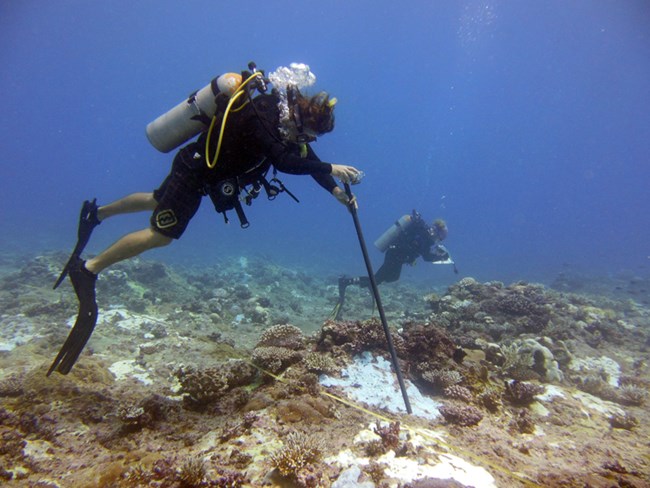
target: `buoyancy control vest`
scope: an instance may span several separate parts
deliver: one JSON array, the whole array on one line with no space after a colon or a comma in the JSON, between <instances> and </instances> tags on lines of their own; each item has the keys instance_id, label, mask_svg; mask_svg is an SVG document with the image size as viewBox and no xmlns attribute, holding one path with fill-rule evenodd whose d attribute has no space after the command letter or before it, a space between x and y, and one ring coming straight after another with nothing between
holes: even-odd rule
<instances>
[{"instance_id":1,"label":"buoyancy control vest","mask_svg":"<svg viewBox=\"0 0 650 488\"><path fill-rule=\"evenodd\" d=\"M246 140L249 135L243 131L232 133L234 139L231 145L237 149L230 152L230 165L215 168L221 147L224 125L231 109L235 112L234 118L258 119L261 126L271 137L279 137L272 132L271 121L277 119L277 98L266 94L267 82L263 71L258 71L254 62L248 64L249 71L244 71L240 74L226 73L215 78L207 85L149 124L146 133L152 145L162 152L168 152L203 131L198 141L211 174L203 190L204 194L210 196L216 211L223 214L225 222L229 222L226 211L235 209L243 229L249 226L241 203L251 204L263 187L269 201L282 192L286 192L298 203L298 199L279 181L273 169L273 177L270 181L266 178L272 162L263 157L256 158ZM218 140L211 141L210 137L217 122L222 123ZM254 91L260 92L258 96L252 97ZM238 106L231 104L239 98ZM240 127L251 126L244 122Z\"/></svg>"},{"instance_id":2,"label":"buoyancy control vest","mask_svg":"<svg viewBox=\"0 0 650 488\"><path fill-rule=\"evenodd\" d=\"M206 193L212 200L215 210L223 215L225 222L229 222L226 211L235 210L242 228L250 226L241 203L249 206L259 195L263 188L268 200L273 200L279 193L286 192L294 201L299 202L295 195L291 193L277 177L277 170L272 167L272 162L265 156L256 155L254 149L247 138L252 135L246 131L257 130L272 138L279 137L279 132L274 132L274 127L278 118L277 96L263 94L250 99L249 106L234 114L227 128L231 135L228 146L223 148L219 164L213 169L208 171L215 175L206 187ZM198 140L198 145L202 148L207 142L207 134L203 133ZM272 178L267 178L268 172L272 170ZM256 163L254 159L262 157Z\"/></svg>"}]
</instances>

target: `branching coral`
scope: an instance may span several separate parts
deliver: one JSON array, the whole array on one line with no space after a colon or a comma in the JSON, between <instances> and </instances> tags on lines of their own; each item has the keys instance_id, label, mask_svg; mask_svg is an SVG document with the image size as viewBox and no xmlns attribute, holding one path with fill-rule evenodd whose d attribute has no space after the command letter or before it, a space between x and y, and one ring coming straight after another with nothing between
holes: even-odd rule
<instances>
[{"instance_id":1,"label":"branching coral","mask_svg":"<svg viewBox=\"0 0 650 488\"><path fill-rule=\"evenodd\" d=\"M529 316L535 314L536 310L536 305L529 299L522 294L514 293L506 293L506 294L499 296L496 300L498 308L503 312L510 315L521 316Z\"/></svg>"},{"instance_id":2,"label":"branching coral","mask_svg":"<svg viewBox=\"0 0 650 488\"><path fill-rule=\"evenodd\" d=\"M402 341L396 344L396 348L400 356L415 362L444 361L454 357L458 348L454 342L449 336L445 330L432 323L406 323L401 334Z\"/></svg>"},{"instance_id":3,"label":"branching coral","mask_svg":"<svg viewBox=\"0 0 650 488\"><path fill-rule=\"evenodd\" d=\"M309 435L299 432L292 432L286 438L283 447L271 455L270 459L273 467L283 476L291 478L296 478L301 477L302 471L319 462L323 453L323 446L320 440L314 436Z\"/></svg>"},{"instance_id":4,"label":"branching coral","mask_svg":"<svg viewBox=\"0 0 650 488\"><path fill-rule=\"evenodd\" d=\"M389 450L395 450L399 447L400 441L399 435L400 433L400 422L392 422L387 425L378 425L374 427L374 433L378 435L381 439L370 441L366 447L366 451L368 455L373 456L384 454Z\"/></svg>"},{"instance_id":5,"label":"branching coral","mask_svg":"<svg viewBox=\"0 0 650 488\"><path fill-rule=\"evenodd\" d=\"M621 404L631 406L639 406L643 405L646 401L648 396L648 392L643 388L637 386L631 385L625 385L620 388L618 397Z\"/></svg>"},{"instance_id":6,"label":"branching coral","mask_svg":"<svg viewBox=\"0 0 650 488\"><path fill-rule=\"evenodd\" d=\"M300 361L304 355L304 338L300 329L292 325L286 324L274 326L266 330L261 337L253 352L253 362L261 367L275 374L279 373L291 365Z\"/></svg>"},{"instance_id":7,"label":"branching coral","mask_svg":"<svg viewBox=\"0 0 650 488\"><path fill-rule=\"evenodd\" d=\"M305 356L304 361L305 365L308 371L315 373L322 374L331 374L335 373L338 369L334 361L331 356L318 353L309 353Z\"/></svg>"},{"instance_id":8,"label":"branching coral","mask_svg":"<svg viewBox=\"0 0 650 488\"><path fill-rule=\"evenodd\" d=\"M446 388L461 382L463 380L463 376L458 371L452 370L447 370L432 369L428 370L424 370L421 374L422 379L439 388Z\"/></svg>"},{"instance_id":9,"label":"branching coral","mask_svg":"<svg viewBox=\"0 0 650 488\"><path fill-rule=\"evenodd\" d=\"M178 477L182 488L193 488L202 486L207 474L206 466L202 459L194 458L190 458L182 465Z\"/></svg>"},{"instance_id":10,"label":"branching coral","mask_svg":"<svg viewBox=\"0 0 650 488\"><path fill-rule=\"evenodd\" d=\"M604 378L607 376L603 373L597 374L592 373L585 376L576 376L572 379L576 382L576 386L581 390L586 392L592 395L597 396L603 399L613 401L619 398L616 388L606 382Z\"/></svg>"}]
</instances>

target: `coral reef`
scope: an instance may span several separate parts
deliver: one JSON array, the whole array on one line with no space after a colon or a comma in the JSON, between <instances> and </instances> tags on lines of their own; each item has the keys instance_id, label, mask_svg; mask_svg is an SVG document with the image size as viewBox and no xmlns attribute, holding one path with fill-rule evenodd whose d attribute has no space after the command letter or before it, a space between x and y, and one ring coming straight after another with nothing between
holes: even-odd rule
<instances>
[{"instance_id":1,"label":"coral reef","mask_svg":"<svg viewBox=\"0 0 650 488\"><path fill-rule=\"evenodd\" d=\"M451 385L444 389L444 395L451 399L459 400L464 402L469 403L473 401L473 395L471 391L466 387L459 385Z\"/></svg>"},{"instance_id":2,"label":"coral reef","mask_svg":"<svg viewBox=\"0 0 650 488\"><path fill-rule=\"evenodd\" d=\"M305 367L311 372L321 374L332 374L338 370L337 364L329 355L313 352L311 353L307 353L304 359Z\"/></svg>"},{"instance_id":3,"label":"coral reef","mask_svg":"<svg viewBox=\"0 0 650 488\"><path fill-rule=\"evenodd\" d=\"M294 350L300 350L305 348L305 340L301 329L293 325L287 324L281 324L269 328L262 333L258 342L255 348L268 347L276 347Z\"/></svg>"},{"instance_id":4,"label":"coral reef","mask_svg":"<svg viewBox=\"0 0 650 488\"><path fill-rule=\"evenodd\" d=\"M517 412L516 416L512 419L512 425L515 430L521 433L532 434L535 430L535 424L533 419L530 413L527 409L522 409Z\"/></svg>"},{"instance_id":5,"label":"coral reef","mask_svg":"<svg viewBox=\"0 0 650 488\"><path fill-rule=\"evenodd\" d=\"M420 373L421 378L427 382L439 388L444 389L457 384L464 380L462 374L455 370L448 370L430 369L430 365L427 363L416 365L417 369Z\"/></svg>"},{"instance_id":6,"label":"coral reef","mask_svg":"<svg viewBox=\"0 0 650 488\"><path fill-rule=\"evenodd\" d=\"M444 405L438 409L447 422L453 424L465 427L477 425L483 418L483 415L480 410L472 406L448 405Z\"/></svg>"},{"instance_id":7,"label":"coral reef","mask_svg":"<svg viewBox=\"0 0 650 488\"><path fill-rule=\"evenodd\" d=\"M620 389L618 393L618 400L621 404L629 406L639 406L644 405L647 399L648 395L648 391L645 389L637 386L631 385L623 385Z\"/></svg>"},{"instance_id":8,"label":"coral reef","mask_svg":"<svg viewBox=\"0 0 650 488\"><path fill-rule=\"evenodd\" d=\"M253 352L253 360L255 364L268 371L274 374L278 374L288 367L302 360L305 354L305 344L304 337L300 329L290 324L282 324L273 326L263 332Z\"/></svg>"},{"instance_id":9,"label":"coral reef","mask_svg":"<svg viewBox=\"0 0 650 488\"><path fill-rule=\"evenodd\" d=\"M478 403L491 412L497 412L502 405L501 398L501 392L497 389L492 387L488 387L477 396Z\"/></svg>"},{"instance_id":10,"label":"coral reef","mask_svg":"<svg viewBox=\"0 0 650 488\"><path fill-rule=\"evenodd\" d=\"M374 457L385 453L390 450L397 451L400 444L400 422L392 422L387 425L378 424L373 429L374 432L380 439L371 440L366 446L366 451L369 456Z\"/></svg>"},{"instance_id":11,"label":"coral reef","mask_svg":"<svg viewBox=\"0 0 650 488\"><path fill-rule=\"evenodd\" d=\"M535 401L535 396L541 394L546 390L543 386L515 380L505 382L505 388L504 397L514 405L528 405L534 401Z\"/></svg>"},{"instance_id":12,"label":"coral reef","mask_svg":"<svg viewBox=\"0 0 650 488\"><path fill-rule=\"evenodd\" d=\"M283 447L271 454L270 459L271 464L282 476L290 478L301 486L319 486L320 475L317 471L316 466L321 459L323 454L323 447L320 441L314 436L299 432L292 432L285 437Z\"/></svg>"},{"instance_id":13,"label":"coral reef","mask_svg":"<svg viewBox=\"0 0 650 488\"><path fill-rule=\"evenodd\" d=\"M180 392L185 395L184 399L191 404L199 406L204 406L220 398L223 394L236 387L248 384L254 380L257 372L252 366L241 360L232 360L217 366L198 370L192 367L179 368L175 374L179 381L181 386Z\"/></svg>"},{"instance_id":14,"label":"coral reef","mask_svg":"<svg viewBox=\"0 0 650 488\"><path fill-rule=\"evenodd\" d=\"M639 426L639 420L634 416L626 412L624 413L615 413L609 417L609 422L612 427L622 429L631 430Z\"/></svg>"},{"instance_id":15,"label":"coral reef","mask_svg":"<svg viewBox=\"0 0 650 488\"><path fill-rule=\"evenodd\" d=\"M325 321L321 329L319 338L317 342L318 351L331 352L351 355L368 350L386 350L386 337L382 325L379 320L373 318L365 321L335 321L329 320ZM397 342L401 340L396 337L396 347L398 347Z\"/></svg>"},{"instance_id":16,"label":"coral reef","mask_svg":"<svg viewBox=\"0 0 650 488\"><path fill-rule=\"evenodd\" d=\"M67 255L50 254L16 260L0 279L0 480L10 486L55 486L115 486L330 486L471 486L478 477L468 466L464 482L438 479L427 470L448 458L458 476L468 453L484 459L494 480L486 486L514 486L520 474L542 486L650 486L645 451L650 425L648 402L650 370L645 359L650 343L650 310L619 290L605 296L578 295L522 282L508 285L464 279L445 290L404 283L381 287L403 377L432 405L432 417L406 416L391 410L402 398L387 387L394 387L383 328L378 320L322 321L336 299L336 279L284 268L266 257L223 257L207 265L174 267L144 260L128 261L102 273L98 282L99 323L83 355L69 375L43 376L77 312L75 294L67 282L55 292L49 289ZM319 374L351 380L350 366L368 351L367 370L380 369L387 375L371 386L377 403L353 395L369 387L368 375L356 377L344 388L333 382L326 386ZM369 315L367 289L357 294L352 286L346 316L363 318ZM276 381L252 366L249 361L280 376ZM380 423L372 412L391 420ZM576 452L583 454L580 463L573 462ZM349 403L337 403L329 394Z\"/></svg>"},{"instance_id":17,"label":"coral reef","mask_svg":"<svg viewBox=\"0 0 650 488\"><path fill-rule=\"evenodd\" d=\"M182 488L193 488L202 486L206 477L207 471L204 461L202 459L190 458L182 465L178 477Z\"/></svg>"}]
</instances>

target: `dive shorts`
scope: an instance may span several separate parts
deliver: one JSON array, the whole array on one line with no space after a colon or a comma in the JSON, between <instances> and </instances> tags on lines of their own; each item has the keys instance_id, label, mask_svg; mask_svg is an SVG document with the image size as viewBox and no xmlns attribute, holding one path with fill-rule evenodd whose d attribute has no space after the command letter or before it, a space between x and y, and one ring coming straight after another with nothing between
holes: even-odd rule
<instances>
[{"instance_id":1,"label":"dive shorts","mask_svg":"<svg viewBox=\"0 0 650 488\"><path fill-rule=\"evenodd\" d=\"M159 188L153 192L153 197L157 203L150 220L153 229L166 237L177 239L181 237L190 221L199 208L203 194L200 179L200 171L193 169L196 165L193 160L196 153L193 143L178 152L174 159L171 172L165 179Z\"/></svg>"}]
</instances>

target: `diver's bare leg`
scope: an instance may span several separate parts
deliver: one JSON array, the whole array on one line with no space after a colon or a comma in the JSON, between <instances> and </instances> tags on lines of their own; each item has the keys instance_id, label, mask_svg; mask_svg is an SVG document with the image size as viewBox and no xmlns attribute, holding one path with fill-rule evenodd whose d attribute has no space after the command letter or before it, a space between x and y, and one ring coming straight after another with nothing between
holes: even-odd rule
<instances>
[{"instance_id":1,"label":"diver's bare leg","mask_svg":"<svg viewBox=\"0 0 650 488\"><path fill-rule=\"evenodd\" d=\"M123 237L97 256L86 261L85 266L87 270L95 274L100 272L107 267L113 264L138 255L146 251L154 248L166 246L172 242L171 238L164 236L152 228L149 228L131 233Z\"/></svg>"},{"instance_id":2,"label":"diver's bare leg","mask_svg":"<svg viewBox=\"0 0 650 488\"><path fill-rule=\"evenodd\" d=\"M157 204L151 192L140 192L138 193L134 193L106 205L99 207L97 213L98 219L102 221L112 216L120 214L154 210Z\"/></svg>"}]
</instances>

